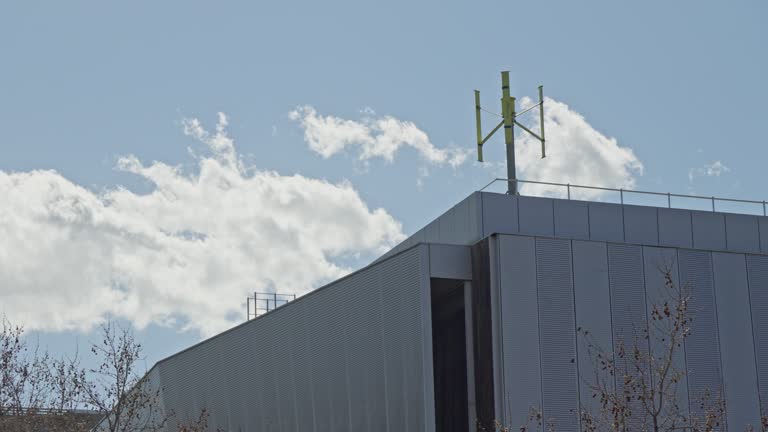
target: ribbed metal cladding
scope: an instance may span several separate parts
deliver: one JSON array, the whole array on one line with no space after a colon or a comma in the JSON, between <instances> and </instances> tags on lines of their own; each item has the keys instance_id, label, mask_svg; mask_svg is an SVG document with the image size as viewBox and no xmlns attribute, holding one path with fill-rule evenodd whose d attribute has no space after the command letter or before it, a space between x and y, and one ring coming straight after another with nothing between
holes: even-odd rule
<instances>
[{"instance_id":1,"label":"ribbed metal cladding","mask_svg":"<svg viewBox=\"0 0 768 432\"><path fill-rule=\"evenodd\" d=\"M648 352L647 341L644 337L643 332L647 325L646 314L646 298L642 249L640 246L616 244L608 244L608 255L612 324L614 347L614 353L618 352L619 345L623 345L629 353L636 347L647 356ZM633 415L630 420L631 429L639 429L644 421L642 413L643 409L639 402L630 406ZM625 372L622 366L623 362L617 359L617 376L622 376ZM622 382L617 381L617 391L623 391ZM633 366L630 361L629 368Z\"/></svg>"},{"instance_id":2,"label":"ribbed metal cladding","mask_svg":"<svg viewBox=\"0 0 768 432\"><path fill-rule=\"evenodd\" d=\"M600 413L601 405L599 399L591 397L594 393L591 387L595 382L594 375L595 371L594 354L590 352L588 345L592 344L610 350L612 346L611 317L611 310L609 290L609 277L607 257L607 244L600 242L579 241L572 241L573 260L573 268L576 326L586 333L577 333L577 351L579 356L577 362L580 378L580 410L593 414Z\"/></svg>"},{"instance_id":3,"label":"ribbed metal cladding","mask_svg":"<svg viewBox=\"0 0 768 432\"><path fill-rule=\"evenodd\" d=\"M311 364L312 354L310 348L310 340L306 315L307 304L296 303L294 310L295 318L291 326L291 330L288 336L294 342L292 346L293 388L295 395L296 421L298 430L313 431L314 421L315 404L312 386L308 389L301 383L311 383Z\"/></svg>"},{"instance_id":4,"label":"ribbed metal cladding","mask_svg":"<svg viewBox=\"0 0 768 432\"><path fill-rule=\"evenodd\" d=\"M753 331L757 361L757 368L760 400L762 413L768 412L768 256L746 255L748 272Z\"/></svg>"},{"instance_id":5,"label":"ribbed metal cladding","mask_svg":"<svg viewBox=\"0 0 768 432\"><path fill-rule=\"evenodd\" d=\"M744 254L712 252L715 297L716 301L721 360L726 406L727 428L732 431L742 430L748 425L760 425L760 414L754 344L749 295L746 261Z\"/></svg>"},{"instance_id":6,"label":"ribbed metal cladding","mask_svg":"<svg viewBox=\"0 0 768 432\"><path fill-rule=\"evenodd\" d=\"M680 249L678 255L680 282L684 288L690 292L690 300L689 309L692 319L691 332L685 341L685 349L688 372L688 381L690 406L692 415L699 416L703 415L701 401L705 394L721 395L722 386L722 374L720 360L720 352L714 290L711 254L708 252Z\"/></svg>"},{"instance_id":7,"label":"ribbed metal cladding","mask_svg":"<svg viewBox=\"0 0 768 432\"><path fill-rule=\"evenodd\" d=\"M538 299L540 331L540 347L542 382L543 412L545 421L554 420L557 430L575 430L579 429L578 414L578 382L576 364L575 329L570 241L564 240L537 238L536 245Z\"/></svg>"},{"instance_id":8,"label":"ribbed metal cladding","mask_svg":"<svg viewBox=\"0 0 768 432\"><path fill-rule=\"evenodd\" d=\"M494 414L494 419L502 421L507 425L518 426L527 422L531 407L542 408L539 323L538 299L536 270L535 239L530 237L508 236L501 235L499 239L499 256L498 277L500 289L501 305L503 364L503 383L493 383L501 386L500 392L504 398L501 405L504 409ZM491 356L478 356L478 362L485 362L484 368L492 369L490 362Z\"/></svg>"},{"instance_id":9,"label":"ribbed metal cladding","mask_svg":"<svg viewBox=\"0 0 768 432\"><path fill-rule=\"evenodd\" d=\"M386 395L388 406L388 423L390 431L421 431L423 422L423 409L414 409L421 404L423 375L423 368L408 367L414 364L421 365L421 348L420 293L418 289L403 292L402 286L406 286L410 281L418 280L419 274L418 261L398 264L390 262L382 263L379 274L381 291L382 334L383 336L386 384Z\"/></svg>"},{"instance_id":10,"label":"ribbed metal cladding","mask_svg":"<svg viewBox=\"0 0 768 432\"><path fill-rule=\"evenodd\" d=\"M359 307L349 308L345 311L348 328L346 338L348 346L359 347L349 350L349 381L357 385L350 385L351 419L352 430L382 430L386 424L384 381L384 368L381 351L383 346L381 331L381 313L370 314L370 310L378 310L380 302L379 296L371 296L363 290L351 290L348 294L348 300ZM365 280L361 282L367 285L376 285L379 273L377 269L373 269L365 275ZM380 425L381 429L376 429L376 425Z\"/></svg>"},{"instance_id":11,"label":"ribbed metal cladding","mask_svg":"<svg viewBox=\"0 0 768 432\"><path fill-rule=\"evenodd\" d=\"M415 248L361 271L246 324L219 335L158 364L167 409L174 411L182 421L196 418L204 407L210 411L209 425L212 429L292 432L297 431L428 431L433 418L425 416L426 401L434 395L426 393L424 369L426 365L423 358L425 339L422 328L423 267L420 262L422 250ZM167 429L177 430L176 420Z\"/></svg>"},{"instance_id":12,"label":"ribbed metal cladding","mask_svg":"<svg viewBox=\"0 0 768 432\"><path fill-rule=\"evenodd\" d=\"M629 245L608 244L609 275L612 313L612 320L614 343L615 349L621 341L628 347L634 346L637 339L643 340L642 330L646 325L646 307L645 300L646 296L644 282L644 266L641 247Z\"/></svg>"}]
</instances>

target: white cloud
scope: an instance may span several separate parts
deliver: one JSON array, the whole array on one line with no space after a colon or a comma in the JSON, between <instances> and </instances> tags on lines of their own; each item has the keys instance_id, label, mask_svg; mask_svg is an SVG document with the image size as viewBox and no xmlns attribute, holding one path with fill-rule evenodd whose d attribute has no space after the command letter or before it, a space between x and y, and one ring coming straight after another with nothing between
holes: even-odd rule
<instances>
[{"instance_id":1,"label":"white cloud","mask_svg":"<svg viewBox=\"0 0 768 432\"><path fill-rule=\"evenodd\" d=\"M364 161L375 158L382 158L389 162L393 161L396 153L403 147L413 147L425 161L438 165L448 165L456 167L464 163L472 150L457 148L438 148L430 140L427 134L416 126L413 122L400 120L391 116L373 117L376 113L368 107L360 111L364 116L360 121L344 119L330 115L326 116L320 115L312 106L306 105L289 112L289 119L299 122L304 131L304 138L311 149L323 157L328 158L349 148L356 147L359 159Z\"/></svg>"},{"instance_id":2,"label":"white cloud","mask_svg":"<svg viewBox=\"0 0 768 432\"><path fill-rule=\"evenodd\" d=\"M417 188L417 190L421 192L423 189L424 183L424 179L428 178L430 176L430 172L428 168L424 166L420 167L419 166L418 173L416 182Z\"/></svg>"},{"instance_id":3,"label":"white cloud","mask_svg":"<svg viewBox=\"0 0 768 432\"><path fill-rule=\"evenodd\" d=\"M349 182L334 184L321 180L244 168L231 138L226 133L227 118L221 113L214 133L206 131L196 118L183 121L184 132L206 144L211 154L197 158L198 172L186 175L178 168L157 161L147 165L131 155L120 159L117 168L134 173L154 184L154 191L141 195L119 187L99 194L71 182L54 171L0 172L0 240L0 308L13 322L24 323L29 330L88 329L108 315L129 320L139 327L154 322L184 326L207 335L242 321L245 295L259 290L303 293L350 271L334 263L335 258L351 255L380 253L403 239L400 223L382 209L370 209Z\"/></svg>"},{"instance_id":4,"label":"white cloud","mask_svg":"<svg viewBox=\"0 0 768 432\"><path fill-rule=\"evenodd\" d=\"M720 160L718 160L710 164L706 164L702 167L698 168L691 168L688 175L690 183L694 181L696 177L719 177L723 174L731 171L731 169L723 164Z\"/></svg>"},{"instance_id":5,"label":"white cloud","mask_svg":"<svg viewBox=\"0 0 768 432\"><path fill-rule=\"evenodd\" d=\"M545 102L545 126L547 154L546 159L541 159L541 146L539 141L517 128L516 144L517 174L519 179L629 189L633 189L636 184L636 176L642 175L643 165L630 148L620 146L615 138L606 137L591 126L582 115L573 110L566 104L546 97ZM566 191L561 187L528 184L520 186L521 193L532 195L565 196ZM595 199L604 194L600 190L572 189L571 196L580 199ZM537 114L519 120L535 132L540 128ZM532 101L523 97L522 106L530 106Z\"/></svg>"}]
</instances>

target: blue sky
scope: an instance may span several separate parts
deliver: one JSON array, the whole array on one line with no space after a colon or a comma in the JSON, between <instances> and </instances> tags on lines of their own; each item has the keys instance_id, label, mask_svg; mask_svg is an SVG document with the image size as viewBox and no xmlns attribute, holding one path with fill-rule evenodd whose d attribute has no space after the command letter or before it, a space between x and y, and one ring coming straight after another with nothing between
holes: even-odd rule
<instances>
[{"instance_id":1,"label":"blue sky","mask_svg":"<svg viewBox=\"0 0 768 432\"><path fill-rule=\"evenodd\" d=\"M552 107L552 160L525 159L521 177L763 200L766 181L765 101L768 97L767 4L760 1L708 2L380 2L49 2L27 1L0 5L0 174L4 174L0 230L8 238L0 244L0 302L56 351L92 337L93 313L101 303L118 305L108 313L138 325L150 363L232 323L246 292L258 288L303 292L364 264L394 242L417 229L504 170L500 137L487 144L485 166L474 163L473 88L481 89L485 107L498 113L499 71L510 70L513 96L532 96L541 82ZM219 194L204 187L208 178L231 183L233 194ZM166 271L171 262L206 271ZM299 275L275 277L300 262ZM451 165L450 156L464 154L468 160ZM158 189L175 204L150 195ZM155 250L135 243L143 235ZM290 249L308 250L301 256L289 256ZM590 165L598 152L602 155L597 167ZM270 261L279 248L285 257Z\"/></svg>"}]
</instances>

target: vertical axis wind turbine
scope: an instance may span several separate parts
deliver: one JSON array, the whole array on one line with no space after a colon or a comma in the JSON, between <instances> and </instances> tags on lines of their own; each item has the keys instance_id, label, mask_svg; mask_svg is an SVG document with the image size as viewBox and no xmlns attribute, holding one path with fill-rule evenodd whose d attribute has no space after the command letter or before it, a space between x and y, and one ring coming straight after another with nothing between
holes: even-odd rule
<instances>
[{"instance_id":1,"label":"vertical axis wind turbine","mask_svg":"<svg viewBox=\"0 0 768 432\"><path fill-rule=\"evenodd\" d=\"M516 97L510 96L509 83L509 71L502 71L502 96L501 100L502 120L488 135L483 138L481 123L481 117L480 94L479 90L475 90L475 100L477 135L477 143L478 161L483 162L482 146L503 124L506 147L508 194L518 194L515 160L514 129L515 124L541 142L542 158L546 158L544 124L544 112L543 85L538 86L539 103L518 114L515 105ZM539 107L540 121L540 135L535 133L517 121L516 118L535 107Z\"/></svg>"}]
</instances>

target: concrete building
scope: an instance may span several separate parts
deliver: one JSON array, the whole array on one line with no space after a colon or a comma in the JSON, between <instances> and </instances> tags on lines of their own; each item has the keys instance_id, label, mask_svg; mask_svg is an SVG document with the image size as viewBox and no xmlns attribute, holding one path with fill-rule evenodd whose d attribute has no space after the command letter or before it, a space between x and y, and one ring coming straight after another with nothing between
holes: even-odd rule
<instances>
[{"instance_id":1,"label":"concrete building","mask_svg":"<svg viewBox=\"0 0 768 432\"><path fill-rule=\"evenodd\" d=\"M768 217L763 216L475 192L369 266L278 308L155 364L149 377L161 386L164 409L175 411L178 418L194 418L204 406L210 411L209 425L231 431L474 431L476 423L497 420L514 426L524 423L531 406L540 408L545 419L554 419L558 431L579 431L579 411L595 407L585 378L593 367L578 328L589 329L594 340L610 350L623 340L632 340L649 318L649 307L660 299L664 282L659 266L671 268L675 284L691 289L694 328L675 359L676 366L687 372L679 394L683 412L697 413L702 392L722 394L727 404L724 421L728 430L742 430L746 424L758 425L768 402Z\"/></svg>"}]
</instances>

